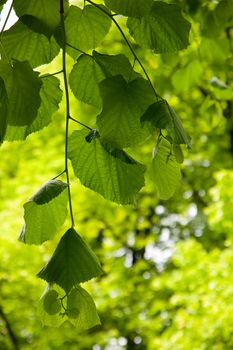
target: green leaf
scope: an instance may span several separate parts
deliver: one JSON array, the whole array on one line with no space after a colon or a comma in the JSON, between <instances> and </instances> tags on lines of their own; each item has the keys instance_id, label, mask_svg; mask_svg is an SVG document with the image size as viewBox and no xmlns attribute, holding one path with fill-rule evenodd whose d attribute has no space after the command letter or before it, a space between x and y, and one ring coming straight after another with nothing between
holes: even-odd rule
<instances>
[{"instance_id":1,"label":"green leaf","mask_svg":"<svg viewBox=\"0 0 233 350\"><path fill-rule=\"evenodd\" d=\"M3 32L1 38L2 45L0 45L0 52L3 58L6 54L9 58L13 58L20 61L29 61L32 67L37 67L43 64L51 62L58 54L60 50L58 45L53 37L49 40L45 35L34 32L21 22L22 18L19 20L10 29Z\"/></svg>"},{"instance_id":2,"label":"green leaf","mask_svg":"<svg viewBox=\"0 0 233 350\"><path fill-rule=\"evenodd\" d=\"M148 107L154 101L155 97L152 89L147 81L142 78L136 79L128 83L122 76L114 76L116 77L109 78L100 83L100 88L103 101L103 109L100 115L98 116L97 121L98 128L101 136L104 141L116 148L122 148L134 145L145 140L148 135L148 131L146 128L142 128L140 121L141 117Z\"/></svg>"},{"instance_id":3,"label":"green leaf","mask_svg":"<svg viewBox=\"0 0 233 350\"><path fill-rule=\"evenodd\" d=\"M98 83L104 79L105 77L101 69L98 65L93 58L85 55L81 55L78 59L71 72L69 77L69 81L72 91L77 99L83 102L94 106L100 109L101 105L101 100Z\"/></svg>"},{"instance_id":4,"label":"green leaf","mask_svg":"<svg viewBox=\"0 0 233 350\"><path fill-rule=\"evenodd\" d=\"M52 115L58 110L62 97L62 91L60 88L60 80L53 76L45 77L42 79L42 86L40 91L41 103L40 107L39 107L37 115L34 121L30 125L22 127L19 127L8 125L4 139L10 141L20 140L24 140L30 134L38 131L50 124Z\"/></svg>"},{"instance_id":5,"label":"green leaf","mask_svg":"<svg viewBox=\"0 0 233 350\"><path fill-rule=\"evenodd\" d=\"M175 158L178 163L182 164L184 160L184 157L182 149L180 145L178 144L173 144L172 147Z\"/></svg>"},{"instance_id":6,"label":"green leaf","mask_svg":"<svg viewBox=\"0 0 233 350\"><path fill-rule=\"evenodd\" d=\"M139 19L135 18L128 18L127 24L130 33L139 45L145 48L149 48L158 53L163 53L172 52L186 48L189 43L189 39L190 23L182 16L180 8L176 5L163 3L165 2L156 1L151 8L150 13Z\"/></svg>"},{"instance_id":7,"label":"green leaf","mask_svg":"<svg viewBox=\"0 0 233 350\"><path fill-rule=\"evenodd\" d=\"M54 315L60 312L61 308L61 303L59 299L58 298L59 295L57 291L53 290L49 290L44 296L43 301L43 306L45 311L50 315Z\"/></svg>"},{"instance_id":8,"label":"green leaf","mask_svg":"<svg viewBox=\"0 0 233 350\"><path fill-rule=\"evenodd\" d=\"M142 122L149 121L153 127L161 129L166 129L171 137L175 144L186 144L188 147L190 144L190 138L183 127L181 122L179 118L173 109L169 105L166 100L161 100L151 105L141 119Z\"/></svg>"},{"instance_id":9,"label":"green leaf","mask_svg":"<svg viewBox=\"0 0 233 350\"><path fill-rule=\"evenodd\" d=\"M71 6L69 10L65 21L66 31L66 39L67 43L84 51L98 47L101 42L109 31L111 24L111 20L108 16L98 9L91 5L87 5L83 10L76 6Z\"/></svg>"},{"instance_id":10,"label":"green leaf","mask_svg":"<svg viewBox=\"0 0 233 350\"><path fill-rule=\"evenodd\" d=\"M83 331L91 328L95 326L100 324L100 320L97 312L95 304L92 298L85 289L80 286L78 286L72 289L67 298L67 315L70 321L73 325L77 327L78 331Z\"/></svg>"},{"instance_id":11,"label":"green leaf","mask_svg":"<svg viewBox=\"0 0 233 350\"><path fill-rule=\"evenodd\" d=\"M78 177L83 185L99 193L105 198L118 203L125 204L133 203L137 193L144 185L144 177L145 167L132 159L124 152L120 150L109 152L101 143L99 137L95 137L91 142L85 141L88 134L85 130L73 132L69 139L68 157L71 160L75 175Z\"/></svg>"},{"instance_id":12,"label":"green leaf","mask_svg":"<svg viewBox=\"0 0 233 350\"><path fill-rule=\"evenodd\" d=\"M171 146L169 142L165 140L162 140L156 153L152 161L151 171L151 175L154 182L160 199L166 200L173 196L178 185L180 181L180 165L176 162L175 158L171 153Z\"/></svg>"},{"instance_id":13,"label":"green leaf","mask_svg":"<svg viewBox=\"0 0 233 350\"><path fill-rule=\"evenodd\" d=\"M8 106L8 98L3 79L0 78L0 144L2 143L6 132L7 124Z\"/></svg>"},{"instance_id":14,"label":"green leaf","mask_svg":"<svg viewBox=\"0 0 233 350\"><path fill-rule=\"evenodd\" d=\"M87 281L102 274L102 270L97 258L94 253L72 227L63 235L53 255L44 268L38 273L38 277L45 280L50 283L55 283L62 287L67 293L77 284Z\"/></svg>"},{"instance_id":15,"label":"green leaf","mask_svg":"<svg viewBox=\"0 0 233 350\"><path fill-rule=\"evenodd\" d=\"M12 65L5 61L0 61L0 76L4 81L7 93L9 103L8 108L7 123L11 125L22 126L31 124L36 117L38 109L40 105L41 101L40 94L41 82L38 77L38 73L34 72L28 63L29 62L22 62L14 61Z\"/></svg>"},{"instance_id":16,"label":"green leaf","mask_svg":"<svg viewBox=\"0 0 233 350\"><path fill-rule=\"evenodd\" d=\"M112 10L116 13L131 17L140 17L148 13L149 13L150 10L153 4L153 0L137 0L137 2L135 5L135 0L104 0L107 7Z\"/></svg>"},{"instance_id":17,"label":"green leaf","mask_svg":"<svg viewBox=\"0 0 233 350\"><path fill-rule=\"evenodd\" d=\"M24 214L25 224L20 235L19 239L25 243L30 244L41 244L45 241L51 239L61 226L64 222L67 215L67 201L68 203L67 185L61 181L57 180L50 180L27 202L24 205Z\"/></svg>"},{"instance_id":18,"label":"green leaf","mask_svg":"<svg viewBox=\"0 0 233 350\"><path fill-rule=\"evenodd\" d=\"M44 30L46 34L51 35L53 33L60 23L60 4L58 0L48 0L50 1L44 0L14 0L14 9L18 17L25 15L30 15L40 20L40 23ZM64 0L64 7L67 12L68 6L68 0Z\"/></svg>"},{"instance_id":19,"label":"green leaf","mask_svg":"<svg viewBox=\"0 0 233 350\"><path fill-rule=\"evenodd\" d=\"M102 105L102 100L100 94L99 83L106 78L120 74L127 80L132 80L140 75L134 71L127 57L122 54L116 55L103 55L98 53L94 51L92 56L81 55L78 59L72 70L70 74L69 80L71 88L76 98L81 101L85 103L90 104L100 109Z\"/></svg>"}]
</instances>

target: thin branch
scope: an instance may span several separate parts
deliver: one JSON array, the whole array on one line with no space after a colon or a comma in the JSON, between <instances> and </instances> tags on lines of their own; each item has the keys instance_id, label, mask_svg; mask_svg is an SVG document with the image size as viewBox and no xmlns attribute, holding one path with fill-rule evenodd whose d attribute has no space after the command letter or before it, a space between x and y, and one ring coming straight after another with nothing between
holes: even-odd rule
<instances>
[{"instance_id":1,"label":"thin branch","mask_svg":"<svg viewBox=\"0 0 233 350\"><path fill-rule=\"evenodd\" d=\"M75 122L90 130L92 131L93 129L85 124L75 119L70 116L69 115L69 119L70 119Z\"/></svg>"},{"instance_id":2,"label":"thin branch","mask_svg":"<svg viewBox=\"0 0 233 350\"><path fill-rule=\"evenodd\" d=\"M15 350L19 350L18 341L16 336L6 316L4 312L0 306L0 315L4 322L10 338L13 346Z\"/></svg>"},{"instance_id":3,"label":"thin branch","mask_svg":"<svg viewBox=\"0 0 233 350\"><path fill-rule=\"evenodd\" d=\"M58 178L64 174L65 172L66 174L66 170L63 170L62 172L57 175L53 178L51 179L54 180Z\"/></svg>"},{"instance_id":4,"label":"thin branch","mask_svg":"<svg viewBox=\"0 0 233 350\"><path fill-rule=\"evenodd\" d=\"M162 99L158 94L155 89L153 84L144 66L141 61L138 57L131 44L127 38L124 32L121 27L115 19L113 15L108 12L103 8L91 0L86 0L86 1L94 6L107 15L114 23L120 32L123 38L130 50L135 59L138 63L142 69L153 91L157 99Z\"/></svg>"},{"instance_id":5,"label":"thin branch","mask_svg":"<svg viewBox=\"0 0 233 350\"><path fill-rule=\"evenodd\" d=\"M65 144L65 168L66 176L68 187L68 193L69 203L70 215L72 227L74 227L74 218L73 213L71 196L70 183L69 175L68 160L68 146L69 126L70 106L69 93L68 82L67 78L66 65L66 34L65 30L64 13L64 5L63 0L60 0L60 12L61 24L63 40L62 47L62 65L64 84L66 103L66 123Z\"/></svg>"},{"instance_id":6,"label":"thin branch","mask_svg":"<svg viewBox=\"0 0 233 350\"><path fill-rule=\"evenodd\" d=\"M66 45L75 50L83 54L92 58L93 58L93 56L76 47L68 43L66 43Z\"/></svg>"},{"instance_id":7,"label":"thin branch","mask_svg":"<svg viewBox=\"0 0 233 350\"><path fill-rule=\"evenodd\" d=\"M62 70L49 74L44 75L39 78L46 78L52 76L59 75L57 74L63 73L63 68Z\"/></svg>"},{"instance_id":8,"label":"thin branch","mask_svg":"<svg viewBox=\"0 0 233 350\"><path fill-rule=\"evenodd\" d=\"M12 1L12 2L7 15L2 28L1 31L0 36L0 40L1 38L5 28L10 16L11 12L13 8L13 0Z\"/></svg>"}]
</instances>

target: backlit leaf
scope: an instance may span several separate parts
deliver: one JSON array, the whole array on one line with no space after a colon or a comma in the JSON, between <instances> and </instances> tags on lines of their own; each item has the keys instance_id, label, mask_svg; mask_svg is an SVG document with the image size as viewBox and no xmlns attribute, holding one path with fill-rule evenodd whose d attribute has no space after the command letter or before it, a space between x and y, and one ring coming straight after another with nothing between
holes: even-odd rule
<instances>
[{"instance_id":1,"label":"backlit leaf","mask_svg":"<svg viewBox=\"0 0 233 350\"><path fill-rule=\"evenodd\" d=\"M24 215L25 223L23 228L19 239L25 243L30 244L41 244L45 241L51 239L61 226L64 222L67 215L67 205L68 199L67 188L67 184L64 183L58 180L50 180L27 202L24 205L25 214Z\"/></svg>"},{"instance_id":2,"label":"backlit leaf","mask_svg":"<svg viewBox=\"0 0 233 350\"><path fill-rule=\"evenodd\" d=\"M0 45L0 52L3 57L5 57L5 53L9 58L13 58L20 61L29 61L32 67L37 67L43 64L51 62L59 53L60 49L54 38L48 39L45 35L35 32L30 29L20 20L10 28L2 33L1 39L2 45Z\"/></svg>"},{"instance_id":3,"label":"backlit leaf","mask_svg":"<svg viewBox=\"0 0 233 350\"><path fill-rule=\"evenodd\" d=\"M78 331L83 331L93 327L100 324L100 320L97 312L95 304L92 298L87 291L80 286L76 286L78 287L73 288L67 298L67 315L71 323L76 327Z\"/></svg>"},{"instance_id":4,"label":"backlit leaf","mask_svg":"<svg viewBox=\"0 0 233 350\"><path fill-rule=\"evenodd\" d=\"M175 112L169 105L166 100L161 100L151 105L143 116L141 120L142 122L149 121L153 127L161 129L166 129L171 137L175 144L183 144L190 145L190 138L189 136L183 127L181 122L178 116Z\"/></svg>"},{"instance_id":5,"label":"backlit leaf","mask_svg":"<svg viewBox=\"0 0 233 350\"><path fill-rule=\"evenodd\" d=\"M38 73L34 72L28 63L29 62L24 62L14 61L12 65L5 61L0 61L0 76L4 81L9 103L8 108L7 123L11 125L22 126L31 124L36 117L41 101L40 94L41 82L38 77Z\"/></svg>"},{"instance_id":6,"label":"backlit leaf","mask_svg":"<svg viewBox=\"0 0 233 350\"><path fill-rule=\"evenodd\" d=\"M101 42L109 31L111 24L111 19L94 6L87 5L83 10L76 6L71 6L69 10L65 21L66 31L66 42L84 51L96 48Z\"/></svg>"},{"instance_id":7,"label":"backlit leaf","mask_svg":"<svg viewBox=\"0 0 233 350\"><path fill-rule=\"evenodd\" d=\"M124 152L119 150L108 151L101 143L99 137L96 137L89 142L85 141L89 133L85 130L73 132L69 140L68 156L72 163L75 175L78 177L83 185L99 193L105 198L118 203L125 204L133 203L136 195L143 186L144 184L144 175L145 167L132 159Z\"/></svg>"},{"instance_id":8,"label":"backlit leaf","mask_svg":"<svg viewBox=\"0 0 233 350\"><path fill-rule=\"evenodd\" d=\"M0 78L0 144L2 143L5 135L7 124L8 106L8 100L7 93L5 87L5 85L3 79Z\"/></svg>"},{"instance_id":9,"label":"backlit leaf","mask_svg":"<svg viewBox=\"0 0 233 350\"><path fill-rule=\"evenodd\" d=\"M50 76L42 79L42 86L40 91L41 103L40 107L39 107L37 115L34 121L30 125L21 127L8 125L6 131L5 140L11 141L18 140L23 140L30 134L38 131L50 124L53 113L57 111L62 97L62 91L60 88L60 84L59 79L53 76Z\"/></svg>"},{"instance_id":10,"label":"backlit leaf","mask_svg":"<svg viewBox=\"0 0 233 350\"><path fill-rule=\"evenodd\" d=\"M104 141L116 148L124 148L138 143L144 140L148 135L148 130L141 127L140 119L143 114L151 103L153 103L155 96L148 82L142 78L136 79L128 83L122 76L114 76L116 77L109 78L100 83L101 94L103 101L103 109L100 115L98 116L97 121L98 128L101 136Z\"/></svg>"},{"instance_id":11,"label":"backlit leaf","mask_svg":"<svg viewBox=\"0 0 233 350\"><path fill-rule=\"evenodd\" d=\"M171 153L171 146L169 142L163 139L160 144L157 152L152 161L151 171L151 175L154 182L160 199L166 200L173 196L174 193L179 184L180 180L180 167L175 158Z\"/></svg>"},{"instance_id":12,"label":"backlit leaf","mask_svg":"<svg viewBox=\"0 0 233 350\"><path fill-rule=\"evenodd\" d=\"M126 16L133 17L140 17L148 13L150 10L153 4L153 0L138 0L135 4L135 0L105 0L105 3L107 7L108 7L115 12Z\"/></svg>"},{"instance_id":13,"label":"backlit leaf","mask_svg":"<svg viewBox=\"0 0 233 350\"><path fill-rule=\"evenodd\" d=\"M38 273L38 277L45 280L50 283L55 283L62 287L67 293L77 284L87 281L102 274L102 270L97 258L94 253L84 241L72 227L64 234L51 258L43 269Z\"/></svg>"},{"instance_id":14,"label":"backlit leaf","mask_svg":"<svg viewBox=\"0 0 233 350\"><path fill-rule=\"evenodd\" d=\"M60 23L60 2L56 0L48 0L50 1L44 0L14 0L14 8L16 13L18 17L25 15L30 15L35 17L40 20L41 24L44 28L46 33L51 34L53 33ZM69 9L68 8L68 2L69 1L65 0L64 3L65 10Z\"/></svg>"},{"instance_id":15,"label":"backlit leaf","mask_svg":"<svg viewBox=\"0 0 233 350\"><path fill-rule=\"evenodd\" d=\"M156 1L151 8L150 12L143 17L138 19L136 18L129 18L127 24L130 33L139 45L145 48L149 48L158 53L163 53L172 52L186 48L189 43L189 37L190 23L182 16L180 8L176 5L164 3L160 1Z\"/></svg>"},{"instance_id":16,"label":"backlit leaf","mask_svg":"<svg viewBox=\"0 0 233 350\"><path fill-rule=\"evenodd\" d=\"M78 59L71 72L69 81L72 90L76 98L85 103L90 104L100 109L102 105L102 101L100 93L99 83L106 78L120 74L127 80L136 79L134 78L140 75L133 71L133 68L130 63L127 57L122 54L116 55L103 55L98 53L94 51L92 56L81 55Z\"/></svg>"}]
</instances>

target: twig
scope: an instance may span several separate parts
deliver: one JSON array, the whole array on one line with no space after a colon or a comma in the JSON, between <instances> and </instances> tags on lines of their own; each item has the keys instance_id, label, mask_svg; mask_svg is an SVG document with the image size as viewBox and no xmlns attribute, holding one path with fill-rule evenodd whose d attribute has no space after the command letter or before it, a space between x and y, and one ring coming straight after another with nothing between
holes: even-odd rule
<instances>
[{"instance_id":1,"label":"twig","mask_svg":"<svg viewBox=\"0 0 233 350\"><path fill-rule=\"evenodd\" d=\"M10 338L15 350L19 350L18 341L16 336L6 316L2 308L0 306L0 315L4 322Z\"/></svg>"}]
</instances>

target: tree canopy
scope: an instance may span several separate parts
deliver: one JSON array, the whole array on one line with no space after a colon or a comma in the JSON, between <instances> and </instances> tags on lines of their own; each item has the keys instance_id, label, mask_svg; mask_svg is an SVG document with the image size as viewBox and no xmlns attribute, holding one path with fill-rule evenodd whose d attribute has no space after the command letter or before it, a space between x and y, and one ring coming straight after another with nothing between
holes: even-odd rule
<instances>
[{"instance_id":1,"label":"tree canopy","mask_svg":"<svg viewBox=\"0 0 233 350\"><path fill-rule=\"evenodd\" d=\"M0 138L1 142L0 153L0 220L1 224L0 247L1 270L0 275L0 348L7 349L107 349L207 349L232 349L232 273L233 255L232 186L233 122L232 52L233 9L230 1L156 1L152 0L56 1L13 0L11 9L18 17L17 23L0 33ZM0 1L1 9L6 1Z\"/></svg>"}]
</instances>

